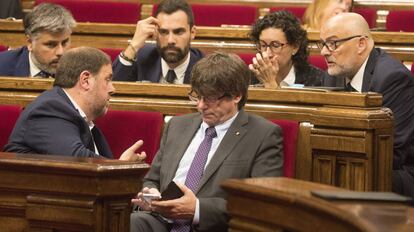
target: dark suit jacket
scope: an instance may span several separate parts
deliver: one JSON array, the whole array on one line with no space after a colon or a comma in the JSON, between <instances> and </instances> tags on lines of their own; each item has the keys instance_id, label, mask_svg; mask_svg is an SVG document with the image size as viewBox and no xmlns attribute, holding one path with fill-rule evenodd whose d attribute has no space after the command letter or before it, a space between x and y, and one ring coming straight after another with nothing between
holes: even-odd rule
<instances>
[{"instance_id":1,"label":"dark suit jacket","mask_svg":"<svg viewBox=\"0 0 414 232\"><path fill-rule=\"evenodd\" d=\"M206 168L200 183L199 189L195 193L199 200L200 204L200 224L192 229L195 231L214 231L216 232L227 231L227 225L229 218L226 208L226 194L224 190L220 188L220 183L227 179L234 178L245 178L265 176L281 176L283 172L283 162L282 133L280 128L276 125L260 117L247 114L240 110L239 114L228 130L217 150ZM153 162L150 170L144 180L144 186L149 187L154 187L162 191L166 188L169 183L173 180L180 161L188 146L190 144L202 121L200 115L197 113L172 118L165 128L161 143L160 148Z\"/></svg>"},{"instance_id":2,"label":"dark suit jacket","mask_svg":"<svg viewBox=\"0 0 414 232\"><path fill-rule=\"evenodd\" d=\"M369 91L381 93L383 96L383 106L392 110L395 120L394 153L394 158L393 162L394 169L399 169L406 164L414 165L414 77L410 71L399 61L393 58L381 49L376 48L372 50L368 59L363 78L362 92L367 92ZM346 81L342 78L328 77L324 79L324 86L344 86Z\"/></svg>"},{"instance_id":3,"label":"dark suit jacket","mask_svg":"<svg viewBox=\"0 0 414 232\"><path fill-rule=\"evenodd\" d=\"M11 50L5 51L0 53L0 76L11 76L28 77L30 76L29 53L29 52L26 46L20 47L22 48Z\"/></svg>"},{"instance_id":4,"label":"dark suit jacket","mask_svg":"<svg viewBox=\"0 0 414 232\"><path fill-rule=\"evenodd\" d=\"M321 86L322 84L322 80L325 74L324 75L325 72L316 67L312 65L307 65L304 69L300 71L295 69L295 84L302 84L305 86ZM258 84L261 82L252 74L253 78L252 79L252 84Z\"/></svg>"},{"instance_id":5,"label":"dark suit jacket","mask_svg":"<svg viewBox=\"0 0 414 232\"><path fill-rule=\"evenodd\" d=\"M155 45L146 45L140 49L136 57L137 61L131 66L125 66L119 61L119 57L114 61L113 66L113 79L116 81L148 81L158 83L161 77L162 72L161 65L161 58L159 54ZM191 47L190 52L190 61L185 73L184 82L187 85L190 81L190 75L192 67L197 61L203 57L203 55L200 50Z\"/></svg>"},{"instance_id":6,"label":"dark suit jacket","mask_svg":"<svg viewBox=\"0 0 414 232\"><path fill-rule=\"evenodd\" d=\"M86 122L72 104L67 96L59 86L44 92L38 97L23 111L18 119L7 144L3 151L23 153L50 154L83 157L98 157L94 152L94 147L91 132ZM101 156L112 158L112 154L108 145L105 139L98 129L94 134L94 140Z\"/></svg>"}]
</instances>

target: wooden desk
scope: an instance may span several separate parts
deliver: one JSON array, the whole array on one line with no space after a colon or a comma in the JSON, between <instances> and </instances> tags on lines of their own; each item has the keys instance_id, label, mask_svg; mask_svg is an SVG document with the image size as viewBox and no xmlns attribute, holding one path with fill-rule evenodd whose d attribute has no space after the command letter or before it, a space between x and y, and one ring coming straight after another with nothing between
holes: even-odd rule
<instances>
[{"instance_id":1,"label":"wooden desk","mask_svg":"<svg viewBox=\"0 0 414 232\"><path fill-rule=\"evenodd\" d=\"M113 48L124 49L133 35L135 30L135 25L125 24L84 23L79 23L72 35L72 47L83 46L90 46L100 48ZM255 47L251 42L249 38L250 27L244 27L240 28L234 27L197 27L196 39L192 41L192 46L198 48L207 53L217 50L223 50L228 52L241 53L255 53ZM414 59L414 33L388 32L372 32L376 46L382 48L399 60L412 62ZM21 21L12 21L0 20L0 44L12 47L19 47L26 44L26 40ZM311 54L319 54L320 52L314 43L320 39L319 31L308 31L309 46ZM150 44L154 41L148 41Z\"/></svg>"},{"instance_id":2,"label":"wooden desk","mask_svg":"<svg viewBox=\"0 0 414 232\"><path fill-rule=\"evenodd\" d=\"M391 178L393 147L393 118L387 109L381 108L382 100L381 95L374 93L361 94L357 93L309 91L288 89L272 90L257 88L250 88L246 111L257 114L269 119L285 119L298 121L299 125L296 160L296 178L311 181L329 184L355 190L370 190L385 191L391 189ZM196 111L195 105L189 101L187 95L190 89L189 85L165 85L149 83L139 83L115 82L116 93L111 100L111 107L115 109L129 110L152 111L160 112L166 115L184 114ZM52 82L48 80L31 78L10 78L2 77L0 81L0 104L15 104L24 106L29 103L44 90L51 88Z\"/></svg>"},{"instance_id":3,"label":"wooden desk","mask_svg":"<svg viewBox=\"0 0 414 232\"><path fill-rule=\"evenodd\" d=\"M102 159L82 158L59 156L0 153L0 231L5 232L25 231L32 232L46 231L101 232L128 232L131 207L131 199L142 187L141 179L148 169L148 165L144 163Z\"/></svg>"},{"instance_id":4,"label":"wooden desk","mask_svg":"<svg viewBox=\"0 0 414 232\"><path fill-rule=\"evenodd\" d=\"M414 231L414 208L401 203L350 201L326 201L311 195L310 190L326 190L337 191L342 189L320 184L285 178L255 178L257 179L234 180L225 181L222 186L229 194L227 207L231 216L229 232L267 232L285 229L292 231L347 232L365 232Z\"/></svg>"}]
</instances>

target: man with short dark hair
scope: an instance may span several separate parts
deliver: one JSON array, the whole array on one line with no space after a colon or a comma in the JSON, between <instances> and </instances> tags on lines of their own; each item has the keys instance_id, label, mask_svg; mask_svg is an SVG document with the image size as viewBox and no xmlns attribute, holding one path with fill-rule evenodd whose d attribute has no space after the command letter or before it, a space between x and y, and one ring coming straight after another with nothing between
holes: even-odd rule
<instances>
[{"instance_id":1,"label":"man with short dark hair","mask_svg":"<svg viewBox=\"0 0 414 232\"><path fill-rule=\"evenodd\" d=\"M126 48L113 63L114 73L114 80L121 81L146 81L160 83L188 84L192 66L203 56L200 50L189 47L191 40L194 39L196 31L194 24L194 18L190 5L183 0L164 0L158 6L155 17L150 17L137 23L135 34ZM156 46L152 45L145 45L145 40L152 38L156 40Z\"/></svg>"},{"instance_id":2,"label":"man with short dark hair","mask_svg":"<svg viewBox=\"0 0 414 232\"><path fill-rule=\"evenodd\" d=\"M245 113L243 109L246 102L251 73L243 61L236 55L216 52L199 61L193 68L191 76L191 91L188 97L197 105L198 113L173 117L165 128L161 143L150 170L144 179L144 187L133 202L139 205L141 211L131 214L131 231L145 232L150 231L164 232L169 231L209 231L222 232L227 231L229 218L226 208L226 192L219 186L222 181L231 178L244 178L270 176L282 176L283 154L281 129L276 125L261 117ZM178 199L146 202L143 194L149 194L158 195L165 190L171 181L176 182L184 195Z\"/></svg>"},{"instance_id":3,"label":"man with short dark hair","mask_svg":"<svg viewBox=\"0 0 414 232\"><path fill-rule=\"evenodd\" d=\"M321 53L326 59L328 66L328 72L332 77L325 79L325 85L330 86L344 86L348 91L365 92L377 92L382 94L383 106L392 110L395 122L393 169L393 191L414 197L414 77L412 74L400 61L393 58L382 49L374 47L374 42L368 24L363 17L355 13L343 13L330 18L321 28L320 34L321 40L319 46L321 49Z\"/></svg>"},{"instance_id":4,"label":"man with short dark hair","mask_svg":"<svg viewBox=\"0 0 414 232\"><path fill-rule=\"evenodd\" d=\"M112 158L112 153L103 135L93 122L97 118L104 115L108 111L110 97L115 90L112 84L112 69L110 57L96 48L79 47L68 51L63 55L59 62L53 89L44 92L25 108L19 117L7 144L3 150L10 152L60 155L82 157L101 157ZM145 158L145 153L138 154L134 152L144 143L140 140L122 154L119 160L136 160Z\"/></svg>"},{"instance_id":5,"label":"man with short dark hair","mask_svg":"<svg viewBox=\"0 0 414 232\"><path fill-rule=\"evenodd\" d=\"M44 3L37 6L30 12L26 16L24 20L24 28L28 44L18 49L7 51L0 53L0 76L40 77L43 78L55 76L56 69L60 58L63 54L70 46L70 38L72 29L77 25L70 12L61 6L48 3Z\"/></svg>"}]
</instances>

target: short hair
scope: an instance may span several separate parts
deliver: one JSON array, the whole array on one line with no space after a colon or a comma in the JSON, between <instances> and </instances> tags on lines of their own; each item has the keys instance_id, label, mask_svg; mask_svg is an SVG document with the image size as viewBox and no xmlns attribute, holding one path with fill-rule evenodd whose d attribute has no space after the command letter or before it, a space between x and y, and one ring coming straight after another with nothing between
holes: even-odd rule
<instances>
[{"instance_id":1,"label":"short hair","mask_svg":"<svg viewBox=\"0 0 414 232\"><path fill-rule=\"evenodd\" d=\"M24 26L25 34L30 37L36 37L38 33L45 32L54 33L58 33L63 32L68 30L71 31L76 26L76 22L71 14L68 10L63 7L59 5L48 3L42 3L34 8L33 10L26 15L23 22Z\"/></svg>"},{"instance_id":2,"label":"short hair","mask_svg":"<svg viewBox=\"0 0 414 232\"><path fill-rule=\"evenodd\" d=\"M158 16L159 13L162 13L171 14L181 10L186 14L188 19L188 23L191 29L194 25L194 17L193 12L191 7L186 1L182 0L163 0L158 6L156 11L155 16Z\"/></svg>"},{"instance_id":3,"label":"short hair","mask_svg":"<svg viewBox=\"0 0 414 232\"><path fill-rule=\"evenodd\" d=\"M245 63L241 60L239 56L218 51L211 54L197 62L192 68L191 77L191 89L199 95L202 96L218 96L224 94L228 97L242 96L238 105L239 111L244 106L247 100L248 90L250 79L252 74Z\"/></svg>"},{"instance_id":4,"label":"short hair","mask_svg":"<svg viewBox=\"0 0 414 232\"><path fill-rule=\"evenodd\" d=\"M54 83L53 86L59 86L63 88L70 88L74 87L79 80L80 74L84 71L89 71L94 75L98 74L101 69L104 65L111 64L111 60L109 56L100 50L96 48L86 47L78 47L69 50L60 58L56 72Z\"/></svg>"},{"instance_id":5,"label":"short hair","mask_svg":"<svg viewBox=\"0 0 414 232\"><path fill-rule=\"evenodd\" d=\"M289 44L298 46L298 50L295 55L292 56L292 61L295 68L296 72L301 72L305 70L309 67L308 59L309 53L307 46L308 46L307 33L301 26L300 21L292 13L288 11L283 10L281 11L277 11L264 16L262 19L258 19L254 25L252 26L252 30L250 34L251 39L256 43L260 43L260 35L262 31L268 28L274 28L279 29L283 31Z\"/></svg>"}]
</instances>

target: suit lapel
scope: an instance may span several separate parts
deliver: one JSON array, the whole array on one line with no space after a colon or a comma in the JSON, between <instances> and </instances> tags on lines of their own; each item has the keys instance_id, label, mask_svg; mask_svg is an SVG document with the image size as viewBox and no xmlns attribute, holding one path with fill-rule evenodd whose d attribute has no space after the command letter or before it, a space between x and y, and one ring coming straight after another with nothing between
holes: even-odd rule
<instances>
[{"instance_id":1,"label":"suit lapel","mask_svg":"<svg viewBox=\"0 0 414 232\"><path fill-rule=\"evenodd\" d=\"M364 72L363 79L362 87L361 92L368 92L370 88L370 84L373 77L374 73L375 66L379 55L379 52L374 48L371 52L368 59Z\"/></svg>"},{"instance_id":2,"label":"suit lapel","mask_svg":"<svg viewBox=\"0 0 414 232\"><path fill-rule=\"evenodd\" d=\"M248 116L244 111L240 111L239 114L228 130L221 142L217 150L206 168L201 180L197 192L194 194L197 194L203 186L211 177L217 170L221 165L225 159L231 152L234 148L245 135L247 131L244 126L248 123Z\"/></svg>"},{"instance_id":3,"label":"suit lapel","mask_svg":"<svg viewBox=\"0 0 414 232\"><path fill-rule=\"evenodd\" d=\"M183 129L179 131L183 133L181 133L176 135L172 135L176 138L173 138L174 140L178 138L183 142L178 142L176 146L171 146L176 148L167 152L172 155L171 163L170 166L175 168L169 168L168 171L166 180L167 180L166 184L167 184L173 179L178 168L178 166L184 154L192 140L195 134L199 128L201 123L201 119L199 115L200 114L195 114L190 123L186 125Z\"/></svg>"}]
</instances>

